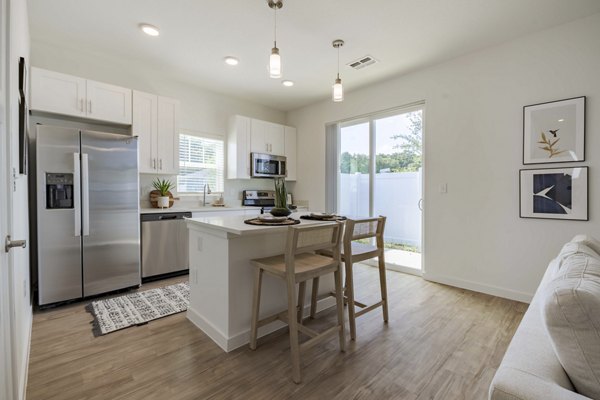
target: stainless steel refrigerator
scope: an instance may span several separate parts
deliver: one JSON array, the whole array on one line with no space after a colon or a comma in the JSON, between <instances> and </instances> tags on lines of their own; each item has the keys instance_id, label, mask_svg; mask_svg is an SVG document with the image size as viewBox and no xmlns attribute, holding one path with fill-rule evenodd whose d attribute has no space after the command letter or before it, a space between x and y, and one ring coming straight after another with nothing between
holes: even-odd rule
<instances>
[{"instance_id":1,"label":"stainless steel refrigerator","mask_svg":"<svg viewBox=\"0 0 600 400\"><path fill-rule=\"evenodd\" d=\"M45 125L38 125L36 135L37 236L37 263L39 304L43 305L95 295L140 284L140 254L138 160L137 139L121 135Z\"/></svg>"}]
</instances>

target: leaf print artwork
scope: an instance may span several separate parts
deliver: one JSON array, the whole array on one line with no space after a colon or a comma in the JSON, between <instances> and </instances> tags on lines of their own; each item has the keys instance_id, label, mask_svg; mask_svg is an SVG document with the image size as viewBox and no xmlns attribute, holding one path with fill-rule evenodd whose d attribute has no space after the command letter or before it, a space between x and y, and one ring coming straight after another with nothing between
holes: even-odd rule
<instances>
[{"instance_id":1,"label":"leaf print artwork","mask_svg":"<svg viewBox=\"0 0 600 400\"><path fill-rule=\"evenodd\" d=\"M560 154L564 152L564 150L560 150L560 148L554 146L559 142L560 138L553 139L547 137L543 131L541 133L541 140L536 143L544 145L539 147L539 148L549 153L549 159L556 155ZM556 137L556 133L558 129L549 131Z\"/></svg>"}]
</instances>

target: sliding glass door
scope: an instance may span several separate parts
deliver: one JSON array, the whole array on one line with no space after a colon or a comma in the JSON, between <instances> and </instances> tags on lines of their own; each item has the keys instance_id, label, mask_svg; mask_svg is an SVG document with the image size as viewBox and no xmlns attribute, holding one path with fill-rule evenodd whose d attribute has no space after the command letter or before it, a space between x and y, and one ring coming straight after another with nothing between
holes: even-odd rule
<instances>
[{"instance_id":1,"label":"sliding glass door","mask_svg":"<svg viewBox=\"0 0 600 400\"><path fill-rule=\"evenodd\" d=\"M363 119L340 124L339 130L338 179L337 208L340 215L357 216L372 216L383 215L387 217L385 232L386 262L392 267L403 270L408 269L421 270L421 245L422 227L421 223L422 173L422 143L423 109L419 107L373 116Z\"/></svg>"}]
</instances>

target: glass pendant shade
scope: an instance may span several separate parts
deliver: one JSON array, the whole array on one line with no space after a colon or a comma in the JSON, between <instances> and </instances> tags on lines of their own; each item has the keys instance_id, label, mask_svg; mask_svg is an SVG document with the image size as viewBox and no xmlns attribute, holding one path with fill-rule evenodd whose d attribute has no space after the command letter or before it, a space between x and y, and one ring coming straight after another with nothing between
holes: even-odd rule
<instances>
[{"instance_id":1,"label":"glass pendant shade","mask_svg":"<svg viewBox=\"0 0 600 400\"><path fill-rule=\"evenodd\" d=\"M339 102L343 101L344 98L343 89L342 83L340 78L337 78L332 88L332 98L334 102Z\"/></svg>"},{"instance_id":2,"label":"glass pendant shade","mask_svg":"<svg viewBox=\"0 0 600 400\"><path fill-rule=\"evenodd\" d=\"M279 78L282 76L281 71L281 58L279 53L279 49L275 46L272 50L270 57L269 64L269 69L270 77L273 78Z\"/></svg>"}]
</instances>

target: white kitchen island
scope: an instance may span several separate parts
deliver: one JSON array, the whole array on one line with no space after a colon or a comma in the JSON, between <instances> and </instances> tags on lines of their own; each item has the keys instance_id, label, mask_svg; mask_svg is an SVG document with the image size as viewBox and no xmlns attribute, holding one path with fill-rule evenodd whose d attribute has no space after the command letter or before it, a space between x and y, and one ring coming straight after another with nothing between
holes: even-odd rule
<instances>
[{"instance_id":1,"label":"white kitchen island","mask_svg":"<svg viewBox=\"0 0 600 400\"><path fill-rule=\"evenodd\" d=\"M251 259L276 255L284 252L286 238L287 226L254 226L243 223L250 216L214 216L186 219L189 231L190 273L189 279L190 289L190 302L186 317L209 336L222 348L228 352L249 342L254 276L254 267L250 264ZM264 274L260 307L261 317L268 316L287 309L287 302L285 281ZM325 294L334 290L333 276L322 278L319 285L319 294ZM286 325L278 320L259 329L259 338ZM318 311L335 305L335 298L327 297L318 302ZM320 224L324 222L301 220L301 225ZM294 213L291 217L299 220L301 213ZM308 294L304 305L308 308L310 298ZM305 293L312 293L309 284Z\"/></svg>"}]
</instances>

